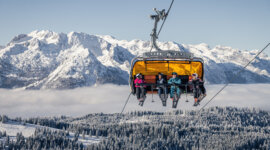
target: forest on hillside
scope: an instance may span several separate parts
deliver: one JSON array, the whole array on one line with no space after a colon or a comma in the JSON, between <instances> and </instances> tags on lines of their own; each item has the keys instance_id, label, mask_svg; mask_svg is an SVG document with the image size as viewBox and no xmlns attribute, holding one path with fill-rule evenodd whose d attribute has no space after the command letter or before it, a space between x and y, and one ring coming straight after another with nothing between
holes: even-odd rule
<instances>
[{"instance_id":1,"label":"forest on hillside","mask_svg":"<svg viewBox=\"0 0 270 150\"><path fill-rule=\"evenodd\" d=\"M12 141L6 133L0 131L0 149L92 149L144 149L261 149L270 150L270 112L252 108L218 107L211 107L200 112L192 110L186 111L182 110L178 110L167 112L137 111L131 112L124 114L105 114L101 113L91 114L81 117L65 117L67 116L44 118L39 117L33 118L9 118L3 115L0 118L1 123L6 123L10 120L26 124L35 124L41 127L45 126L51 128L37 128L34 135L25 138L20 132ZM78 140L78 136L94 136L102 139L100 142L88 145L85 145ZM70 133L75 133L74 139L69 139ZM52 129L60 129L58 130L50 130Z\"/></svg>"}]
</instances>

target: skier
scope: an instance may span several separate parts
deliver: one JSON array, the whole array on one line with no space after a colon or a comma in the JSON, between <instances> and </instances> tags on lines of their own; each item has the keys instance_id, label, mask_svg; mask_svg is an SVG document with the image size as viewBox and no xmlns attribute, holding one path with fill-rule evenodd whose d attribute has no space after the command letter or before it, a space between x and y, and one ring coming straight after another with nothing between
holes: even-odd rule
<instances>
[{"instance_id":1,"label":"skier","mask_svg":"<svg viewBox=\"0 0 270 150\"><path fill-rule=\"evenodd\" d=\"M172 85L171 86L170 93L170 98L173 100L175 90L177 94L177 101L180 97L180 93L181 95L180 90L180 89L177 85L177 84L181 84L181 79L177 77L177 73L175 72L172 73L173 77L169 79L168 84Z\"/></svg>"},{"instance_id":2,"label":"skier","mask_svg":"<svg viewBox=\"0 0 270 150\"><path fill-rule=\"evenodd\" d=\"M203 86L204 82L199 78L198 79L198 75L197 73L193 73L192 75L192 79L190 80L189 81L189 82L192 86L193 91L194 95L194 106L197 106L202 99L206 96L206 91L204 85Z\"/></svg>"},{"instance_id":3,"label":"skier","mask_svg":"<svg viewBox=\"0 0 270 150\"><path fill-rule=\"evenodd\" d=\"M139 72L136 76L136 78L134 82L136 90L136 94L137 98L139 101L143 101L145 99L145 95L146 89L145 91L146 85L144 85L142 84L146 82L142 79L142 74L140 73Z\"/></svg>"},{"instance_id":4,"label":"skier","mask_svg":"<svg viewBox=\"0 0 270 150\"><path fill-rule=\"evenodd\" d=\"M167 84L167 80L161 72L160 74L159 72L157 81L156 84L157 82L158 92L159 96L163 103L165 100L165 103L168 97L167 94L168 94L167 90L168 91L166 84Z\"/></svg>"}]
</instances>

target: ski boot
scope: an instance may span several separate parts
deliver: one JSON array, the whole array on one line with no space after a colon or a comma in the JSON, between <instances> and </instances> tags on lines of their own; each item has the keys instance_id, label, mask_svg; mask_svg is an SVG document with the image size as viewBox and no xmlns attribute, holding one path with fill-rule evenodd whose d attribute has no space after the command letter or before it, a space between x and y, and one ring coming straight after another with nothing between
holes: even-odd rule
<instances>
[{"instance_id":1,"label":"ski boot","mask_svg":"<svg viewBox=\"0 0 270 150\"><path fill-rule=\"evenodd\" d=\"M195 106L195 107L199 105L198 98L194 98L194 102L193 106Z\"/></svg>"}]
</instances>

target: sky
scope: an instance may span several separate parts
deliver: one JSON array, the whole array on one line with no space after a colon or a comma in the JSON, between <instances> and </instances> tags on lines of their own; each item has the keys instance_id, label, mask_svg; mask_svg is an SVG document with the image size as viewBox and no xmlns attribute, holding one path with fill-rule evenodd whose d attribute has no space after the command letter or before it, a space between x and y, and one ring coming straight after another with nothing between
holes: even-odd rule
<instances>
[{"instance_id":1,"label":"sky","mask_svg":"<svg viewBox=\"0 0 270 150\"><path fill-rule=\"evenodd\" d=\"M124 39L129 40L136 39L149 40L154 21L149 18L149 14L154 14L153 8L168 10L171 0L45 0L0 0L0 45L5 45L15 36L22 33L29 33L34 30L48 30L66 33L73 31L80 32L84 32L90 34L111 35L121 40ZM173 41L185 44L193 44L206 43L212 47L217 45L228 46L242 50L262 49L266 44L270 42L270 0L264 0L192 0L175 0L169 16L159 37L159 41ZM269 47L266 53L270 54Z\"/></svg>"},{"instance_id":2,"label":"sky","mask_svg":"<svg viewBox=\"0 0 270 150\"><path fill-rule=\"evenodd\" d=\"M90 87L78 88L71 90L23 90L15 89L11 90L5 89L0 89L0 114L5 114L11 117L26 117L49 116L59 116L64 115L77 117L92 113L120 113L130 92L129 86L105 85L101 85L96 87ZM225 107L223 106L258 108L263 110L270 111L270 105L269 100L270 94L269 92L270 84L230 84L204 108L216 106ZM125 108L124 113L137 110L162 111L169 111L176 110L172 108L172 102L169 98L167 101L167 107L163 107L159 98L158 95L154 95L153 98L154 102L152 102L152 96L148 94L143 107L139 106L135 96L132 95ZM187 96L188 102L186 102L186 95L182 93L177 109L186 110L198 110L208 102L224 85L206 85L207 95L198 107L193 107L194 100L191 95Z\"/></svg>"}]
</instances>

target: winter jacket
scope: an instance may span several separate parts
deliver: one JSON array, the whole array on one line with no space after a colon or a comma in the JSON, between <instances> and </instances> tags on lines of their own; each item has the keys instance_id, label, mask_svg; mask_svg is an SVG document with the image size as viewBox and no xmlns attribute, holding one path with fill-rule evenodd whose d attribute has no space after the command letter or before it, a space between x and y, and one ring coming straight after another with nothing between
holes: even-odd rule
<instances>
[{"instance_id":1,"label":"winter jacket","mask_svg":"<svg viewBox=\"0 0 270 150\"><path fill-rule=\"evenodd\" d=\"M181 92L179 87L177 86L171 86L170 93L170 98L174 98L173 97L175 90L179 98L180 96L180 92ZM170 78L170 81L169 79L168 84L181 84L181 79L176 77L177 78Z\"/></svg>"},{"instance_id":2,"label":"winter jacket","mask_svg":"<svg viewBox=\"0 0 270 150\"><path fill-rule=\"evenodd\" d=\"M194 80L192 79L193 80L189 80L189 83L193 85L193 87L198 88L199 88L199 85L204 83L203 82L200 78L198 78Z\"/></svg>"},{"instance_id":3,"label":"winter jacket","mask_svg":"<svg viewBox=\"0 0 270 150\"><path fill-rule=\"evenodd\" d=\"M136 78L134 81L135 87L140 87L140 83L141 84L146 82L142 79ZM142 87L147 87L145 85Z\"/></svg>"},{"instance_id":4,"label":"winter jacket","mask_svg":"<svg viewBox=\"0 0 270 150\"><path fill-rule=\"evenodd\" d=\"M191 91L192 89L194 93L195 91L194 96L194 98L198 98L199 97L198 93L198 89L200 89L203 95L204 94L206 93L206 90L203 84L204 84L204 80L203 82L200 78L198 78L194 80L189 80L189 83L192 84L191 89Z\"/></svg>"},{"instance_id":5,"label":"winter jacket","mask_svg":"<svg viewBox=\"0 0 270 150\"><path fill-rule=\"evenodd\" d=\"M168 82L167 81L166 79L162 77L161 79L158 79L156 83L157 83L158 87L162 86L160 85L164 85Z\"/></svg>"},{"instance_id":6,"label":"winter jacket","mask_svg":"<svg viewBox=\"0 0 270 150\"><path fill-rule=\"evenodd\" d=\"M177 78L170 78L168 82L168 84L181 84L181 79L176 77Z\"/></svg>"}]
</instances>

